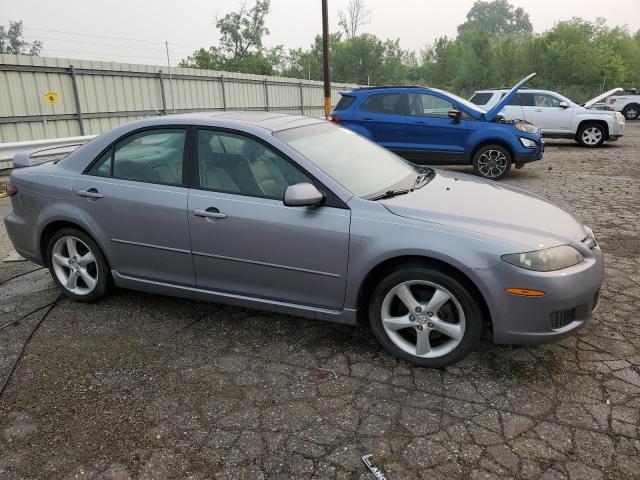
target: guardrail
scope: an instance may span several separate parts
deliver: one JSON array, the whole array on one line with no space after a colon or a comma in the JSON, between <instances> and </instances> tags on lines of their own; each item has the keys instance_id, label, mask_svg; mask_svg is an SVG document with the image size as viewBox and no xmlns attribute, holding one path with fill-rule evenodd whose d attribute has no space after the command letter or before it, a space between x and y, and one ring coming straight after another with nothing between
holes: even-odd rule
<instances>
[{"instance_id":1,"label":"guardrail","mask_svg":"<svg viewBox=\"0 0 640 480\"><path fill-rule=\"evenodd\" d=\"M52 148L59 146L74 144L84 144L98 135L89 135L87 136L82 136L50 139L5 143L0 144L0 191L5 191L6 183L13 167L13 159L15 155L21 152L39 149Z\"/></svg>"}]
</instances>

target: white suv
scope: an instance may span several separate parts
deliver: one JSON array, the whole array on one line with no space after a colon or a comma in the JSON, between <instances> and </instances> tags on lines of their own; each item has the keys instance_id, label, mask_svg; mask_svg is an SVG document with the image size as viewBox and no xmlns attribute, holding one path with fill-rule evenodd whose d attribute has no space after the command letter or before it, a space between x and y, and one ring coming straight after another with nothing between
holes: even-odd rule
<instances>
[{"instance_id":1,"label":"white suv","mask_svg":"<svg viewBox=\"0 0 640 480\"><path fill-rule=\"evenodd\" d=\"M616 141L622 136L625 119L621 113L613 111L592 109L593 105L609 96L618 89L604 93L586 103L582 106L555 92L543 90L523 89L499 113L508 120L524 120L541 126L543 136L554 138L570 138L587 147L597 147L602 145L605 140ZM477 90L470 100L474 103L488 110L500 100L509 91L506 89Z\"/></svg>"},{"instance_id":2,"label":"white suv","mask_svg":"<svg viewBox=\"0 0 640 480\"><path fill-rule=\"evenodd\" d=\"M625 92L627 93L616 94L612 95L609 100L609 107L622 113L627 120L638 120L640 117L640 95L634 92Z\"/></svg>"}]
</instances>

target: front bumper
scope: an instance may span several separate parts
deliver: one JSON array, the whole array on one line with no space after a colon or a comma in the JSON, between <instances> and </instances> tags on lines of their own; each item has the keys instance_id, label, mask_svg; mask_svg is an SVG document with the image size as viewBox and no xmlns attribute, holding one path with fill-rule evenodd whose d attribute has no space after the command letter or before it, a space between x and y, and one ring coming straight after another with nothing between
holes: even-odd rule
<instances>
[{"instance_id":1,"label":"front bumper","mask_svg":"<svg viewBox=\"0 0 640 480\"><path fill-rule=\"evenodd\" d=\"M591 255L578 265L554 272L533 272L502 262L495 268L475 271L492 292L485 296L492 318L494 342L505 344L535 344L553 342L568 336L586 324L598 302L600 289L604 276L604 266L601 249L597 246L591 249ZM508 294L503 290L510 287L532 289L544 291L545 295L541 297L527 297Z\"/></svg>"},{"instance_id":2,"label":"front bumper","mask_svg":"<svg viewBox=\"0 0 640 480\"><path fill-rule=\"evenodd\" d=\"M514 163L517 165L521 164L528 163L542 159L545 146L544 142L540 141L538 148L522 153L514 152Z\"/></svg>"}]
</instances>

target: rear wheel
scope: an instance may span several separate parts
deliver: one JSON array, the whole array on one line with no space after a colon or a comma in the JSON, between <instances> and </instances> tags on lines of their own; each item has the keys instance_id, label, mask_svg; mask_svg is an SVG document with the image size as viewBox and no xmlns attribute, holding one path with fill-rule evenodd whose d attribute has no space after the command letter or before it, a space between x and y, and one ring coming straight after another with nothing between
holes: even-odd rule
<instances>
[{"instance_id":1,"label":"rear wheel","mask_svg":"<svg viewBox=\"0 0 640 480\"><path fill-rule=\"evenodd\" d=\"M434 368L441 368L452 364L467 356L479 340L482 323L482 316L480 308L466 287L455 278L438 270L421 267L398 270L385 278L375 290L369 308L369 316L373 330L381 344L395 356L417 365Z\"/></svg>"},{"instance_id":2,"label":"rear wheel","mask_svg":"<svg viewBox=\"0 0 640 480\"><path fill-rule=\"evenodd\" d=\"M56 232L49 241L47 251L48 264L52 277L62 290L65 295L77 301L90 302L103 297L107 292L111 283L109 266L98 245L86 234L79 230L68 228Z\"/></svg>"},{"instance_id":3,"label":"rear wheel","mask_svg":"<svg viewBox=\"0 0 640 480\"><path fill-rule=\"evenodd\" d=\"M512 165L512 157L509 151L501 145L492 144L481 147L475 154L473 158L473 166L476 174L485 178L495 180L499 180L505 176L510 170Z\"/></svg>"},{"instance_id":4,"label":"rear wheel","mask_svg":"<svg viewBox=\"0 0 640 480\"><path fill-rule=\"evenodd\" d=\"M581 145L592 148L601 146L604 142L606 138L606 130L602 125L595 123L589 123L582 126L579 130L577 136L577 140Z\"/></svg>"},{"instance_id":5,"label":"rear wheel","mask_svg":"<svg viewBox=\"0 0 640 480\"><path fill-rule=\"evenodd\" d=\"M633 105L629 105L624 108L622 112L626 119L629 120L637 120L640 116L640 106L635 104Z\"/></svg>"}]
</instances>

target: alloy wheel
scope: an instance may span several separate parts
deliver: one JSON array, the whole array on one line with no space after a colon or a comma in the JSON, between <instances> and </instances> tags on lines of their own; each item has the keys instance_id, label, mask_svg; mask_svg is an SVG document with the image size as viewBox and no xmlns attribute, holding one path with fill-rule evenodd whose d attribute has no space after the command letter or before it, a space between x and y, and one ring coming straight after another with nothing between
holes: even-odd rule
<instances>
[{"instance_id":1,"label":"alloy wheel","mask_svg":"<svg viewBox=\"0 0 640 480\"><path fill-rule=\"evenodd\" d=\"M64 236L57 240L52 250L52 265L56 276L61 285L70 292L76 295L82 296L90 294L95 288L98 282L98 273L99 275L98 263L93 252L85 243L76 237L72 236Z\"/></svg>"},{"instance_id":2,"label":"alloy wheel","mask_svg":"<svg viewBox=\"0 0 640 480\"><path fill-rule=\"evenodd\" d=\"M387 335L396 346L411 355L423 358L437 358L448 354L458 346L464 337L466 326L466 319L460 303L451 292L439 285L425 280L415 280L402 283L392 288L387 294L382 302L381 311L382 325Z\"/></svg>"},{"instance_id":3,"label":"alloy wheel","mask_svg":"<svg viewBox=\"0 0 640 480\"><path fill-rule=\"evenodd\" d=\"M634 107L630 107L626 109L625 114L626 118L630 120L634 120L638 118L640 114L640 110L638 108Z\"/></svg>"},{"instance_id":4,"label":"alloy wheel","mask_svg":"<svg viewBox=\"0 0 640 480\"><path fill-rule=\"evenodd\" d=\"M582 140L584 144L590 145L594 145L598 144L601 140L603 135L601 130L597 127L592 126L585 129L582 133Z\"/></svg>"},{"instance_id":5,"label":"alloy wheel","mask_svg":"<svg viewBox=\"0 0 640 480\"><path fill-rule=\"evenodd\" d=\"M508 164L507 158L500 150L491 149L482 153L478 159L478 169L482 175L488 178L495 178L501 176L507 168Z\"/></svg>"}]
</instances>

